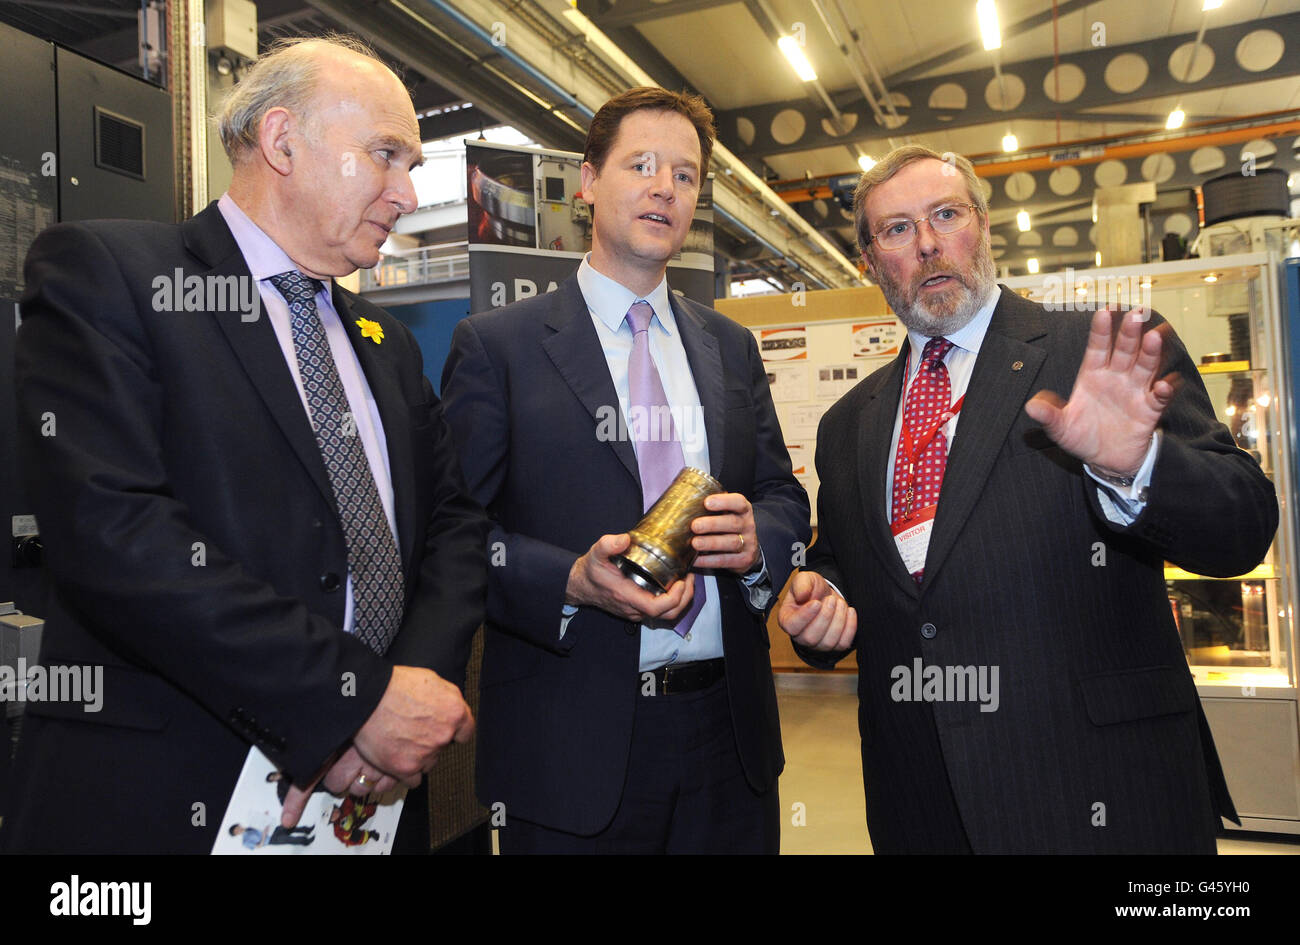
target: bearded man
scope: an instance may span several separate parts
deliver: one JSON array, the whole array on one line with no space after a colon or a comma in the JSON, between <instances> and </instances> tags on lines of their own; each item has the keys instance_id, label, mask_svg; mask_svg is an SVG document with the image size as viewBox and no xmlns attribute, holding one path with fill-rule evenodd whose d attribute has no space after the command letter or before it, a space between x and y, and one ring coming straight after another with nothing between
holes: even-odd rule
<instances>
[{"instance_id":1,"label":"bearded man","mask_svg":"<svg viewBox=\"0 0 1300 945\"><path fill-rule=\"evenodd\" d=\"M1274 487L1216 417L1194 365L1168 325L1151 312L1053 312L995 284L985 200L971 165L963 158L911 145L896 150L862 177L855 194L855 218L863 259L909 336L898 359L865 379L826 413L818 433L819 534L777 615L806 662L826 669L856 647L867 820L876 852L974 853L1214 853L1219 814L1237 819L1169 608L1163 577L1165 559L1202 575L1225 576L1246 572L1265 555L1278 521Z\"/></svg>"}]
</instances>

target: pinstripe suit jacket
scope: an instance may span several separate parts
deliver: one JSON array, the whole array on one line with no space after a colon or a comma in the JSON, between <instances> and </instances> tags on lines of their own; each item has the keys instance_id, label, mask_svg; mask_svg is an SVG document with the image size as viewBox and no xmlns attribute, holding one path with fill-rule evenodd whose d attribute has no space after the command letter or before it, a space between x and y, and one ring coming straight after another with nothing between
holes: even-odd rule
<instances>
[{"instance_id":1,"label":"pinstripe suit jacket","mask_svg":"<svg viewBox=\"0 0 1300 945\"><path fill-rule=\"evenodd\" d=\"M819 536L807 563L841 588L858 613L860 724L869 829L877 852L951 849L951 831L958 822L975 852L1213 852L1218 813L1236 817L1172 618L1161 570L1165 558L1195 572L1221 576L1245 572L1264 556L1278 521L1274 487L1218 421L1193 363L1171 333L1166 358L1185 380L1161 423L1163 434L1146 507L1131 527L1117 527L1106 519L1080 462L1054 445L1022 408L1042 388L1069 395L1086 343L1091 313L1051 313L1003 288L969 384L959 434L954 436L922 582L918 587L902 565L885 517L885 477L907 353L863 381L826 414L818 432ZM997 709L948 689L945 701L905 701L896 666L914 668L926 666L998 668ZM833 665L831 659L803 652L812 665ZM933 815L948 806L958 817Z\"/></svg>"}]
</instances>

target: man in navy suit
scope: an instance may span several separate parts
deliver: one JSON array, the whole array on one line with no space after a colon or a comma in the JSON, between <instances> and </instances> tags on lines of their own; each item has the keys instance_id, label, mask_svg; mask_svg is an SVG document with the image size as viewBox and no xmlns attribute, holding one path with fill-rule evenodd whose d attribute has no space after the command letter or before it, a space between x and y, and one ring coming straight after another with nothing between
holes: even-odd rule
<instances>
[{"instance_id":1,"label":"man in navy suit","mask_svg":"<svg viewBox=\"0 0 1300 945\"><path fill-rule=\"evenodd\" d=\"M995 284L986 204L969 161L910 145L894 151L862 177L854 199L862 257L909 335L901 356L850 391L824 416L818 433L819 535L778 614L806 661L829 668L856 642L867 819L876 852L1214 852L1218 815L1236 816L1169 607L1162 569L1166 558L1191 571L1222 577L1249 571L1266 553L1279 517L1273 485L1216 418L1195 367L1175 335L1153 312L1130 311L1115 332L1110 312L1048 311Z\"/></svg>"},{"instance_id":2,"label":"man in navy suit","mask_svg":"<svg viewBox=\"0 0 1300 945\"><path fill-rule=\"evenodd\" d=\"M755 342L746 328L668 291L665 270L687 236L713 144L712 117L699 97L639 87L611 99L593 118L582 167L583 197L593 208L592 248L575 275L549 293L459 323L443 376L444 402L469 488L491 517L487 636L482 674L477 791L485 805L503 804L507 823L499 838L504 852L778 852L779 836L776 782L784 763L764 618L809 533L808 497L793 475ZM622 575L612 559L629 545L627 531L665 487L652 471L665 451L674 456L669 474L685 464L709 471L726 488L693 523L697 572L655 597ZM673 418L640 430L637 415ZM628 437L612 416L628 417Z\"/></svg>"},{"instance_id":3,"label":"man in navy suit","mask_svg":"<svg viewBox=\"0 0 1300 945\"><path fill-rule=\"evenodd\" d=\"M250 745L260 748L292 782L283 820L292 827L312 784L363 795L403 782L416 786L443 744L469 738L473 723L456 683L483 611L485 518L465 493L447 430L409 330L331 280L374 263L393 222L417 203L408 171L422 159L417 124L408 93L382 62L353 42L307 40L266 56L240 81L222 115L222 137L235 169L228 194L180 226L118 221L52 226L37 238L29 254L17 361L20 459L45 542L54 587L42 645L43 663L103 666L102 709L68 703L29 704L2 838L7 851L208 852ZM428 847L415 823L411 848ZM403 812L420 820L418 797Z\"/></svg>"}]
</instances>

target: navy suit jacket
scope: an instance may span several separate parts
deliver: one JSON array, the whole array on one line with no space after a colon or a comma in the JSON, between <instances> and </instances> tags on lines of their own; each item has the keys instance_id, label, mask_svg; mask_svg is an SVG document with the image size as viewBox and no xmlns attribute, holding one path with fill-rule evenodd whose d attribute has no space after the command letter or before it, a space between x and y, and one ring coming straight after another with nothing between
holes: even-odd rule
<instances>
[{"instance_id":1,"label":"navy suit jacket","mask_svg":"<svg viewBox=\"0 0 1300 945\"><path fill-rule=\"evenodd\" d=\"M256 745L295 780L306 780L367 721L397 664L425 666L459 682L483 606L485 517L465 492L448 433L411 332L385 312L337 286L332 297L382 416L389 457L406 597L402 629L383 658L343 630L347 561L344 533L320 450L268 317L245 322L239 310L159 312L153 303L157 276L252 277L215 203L180 226L119 220L59 225L44 230L29 252L17 352L19 452L25 483L40 525L53 585L41 651L43 663L104 666L103 709L90 714L74 703L28 703L3 835L5 849L100 852L208 852L249 745ZM359 317L380 323L383 344L361 337Z\"/></svg>"},{"instance_id":2,"label":"navy suit jacket","mask_svg":"<svg viewBox=\"0 0 1300 945\"><path fill-rule=\"evenodd\" d=\"M482 676L478 750L478 794L485 804L504 802L510 815L577 834L591 835L609 825L622 795L639 681L639 626L592 608L582 607L559 638L566 583L573 563L603 534L622 533L638 522L644 507L633 443L598 436L598 423L620 404L585 300L574 275L549 294L472 316L458 324L443 377L443 399L469 489L490 516L488 616ZM807 494L794 478L752 333L711 309L673 295L672 304L703 409L713 474L727 489L749 497L774 591L779 592L810 532ZM748 591L735 575L719 574L727 686L739 755L750 785L759 792L771 787L784 764L764 615L750 608Z\"/></svg>"},{"instance_id":3,"label":"navy suit jacket","mask_svg":"<svg viewBox=\"0 0 1300 945\"><path fill-rule=\"evenodd\" d=\"M1092 313L1050 312L1004 288L973 370L948 462L921 585L906 572L885 517L885 477L908 351L860 383L825 415L818 433L819 535L807 563L837 585L858 613L860 724L869 829L877 852L923 852L953 847L934 824L950 793L974 852L1213 852L1218 813L1235 818L1214 745L1174 626L1162 571L1165 559L1205 575L1243 574L1264 557L1278 520L1274 487L1216 418L1196 368L1171 332L1166 360L1184 383L1161 422L1163 435L1144 512L1127 528L1108 522L1098 504L1096 483L1022 409L1039 389L1069 396L1085 347ZM980 701L902 701L894 668L912 668L921 666L998 668L997 710L981 711ZM830 666L837 658L799 648L812 665Z\"/></svg>"}]
</instances>

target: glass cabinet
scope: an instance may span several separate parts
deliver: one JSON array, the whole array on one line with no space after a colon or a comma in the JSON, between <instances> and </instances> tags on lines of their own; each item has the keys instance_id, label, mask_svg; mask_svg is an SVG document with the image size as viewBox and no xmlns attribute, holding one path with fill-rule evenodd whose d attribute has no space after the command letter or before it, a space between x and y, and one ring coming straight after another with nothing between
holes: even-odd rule
<instances>
[{"instance_id":1,"label":"glass cabinet","mask_svg":"<svg viewBox=\"0 0 1300 945\"><path fill-rule=\"evenodd\" d=\"M1086 270L1004 280L1009 287L1038 302L1153 308L1169 321L1197 365L1217 415L1242 449L1252 454L1275 485L1281 510L1279 529L1264 561L1247 573L1222 579L1194 574L1166 562L1165 575L1169 604L1228 778L1230 788L1246 829L1300 834L1300 719L1297 715L1295 601L1296 597L1293 378L1291 327L1276 251L1127 267ZM1225 533L1234 523L1222 522Z\"/></svg>"}]
</instances>

